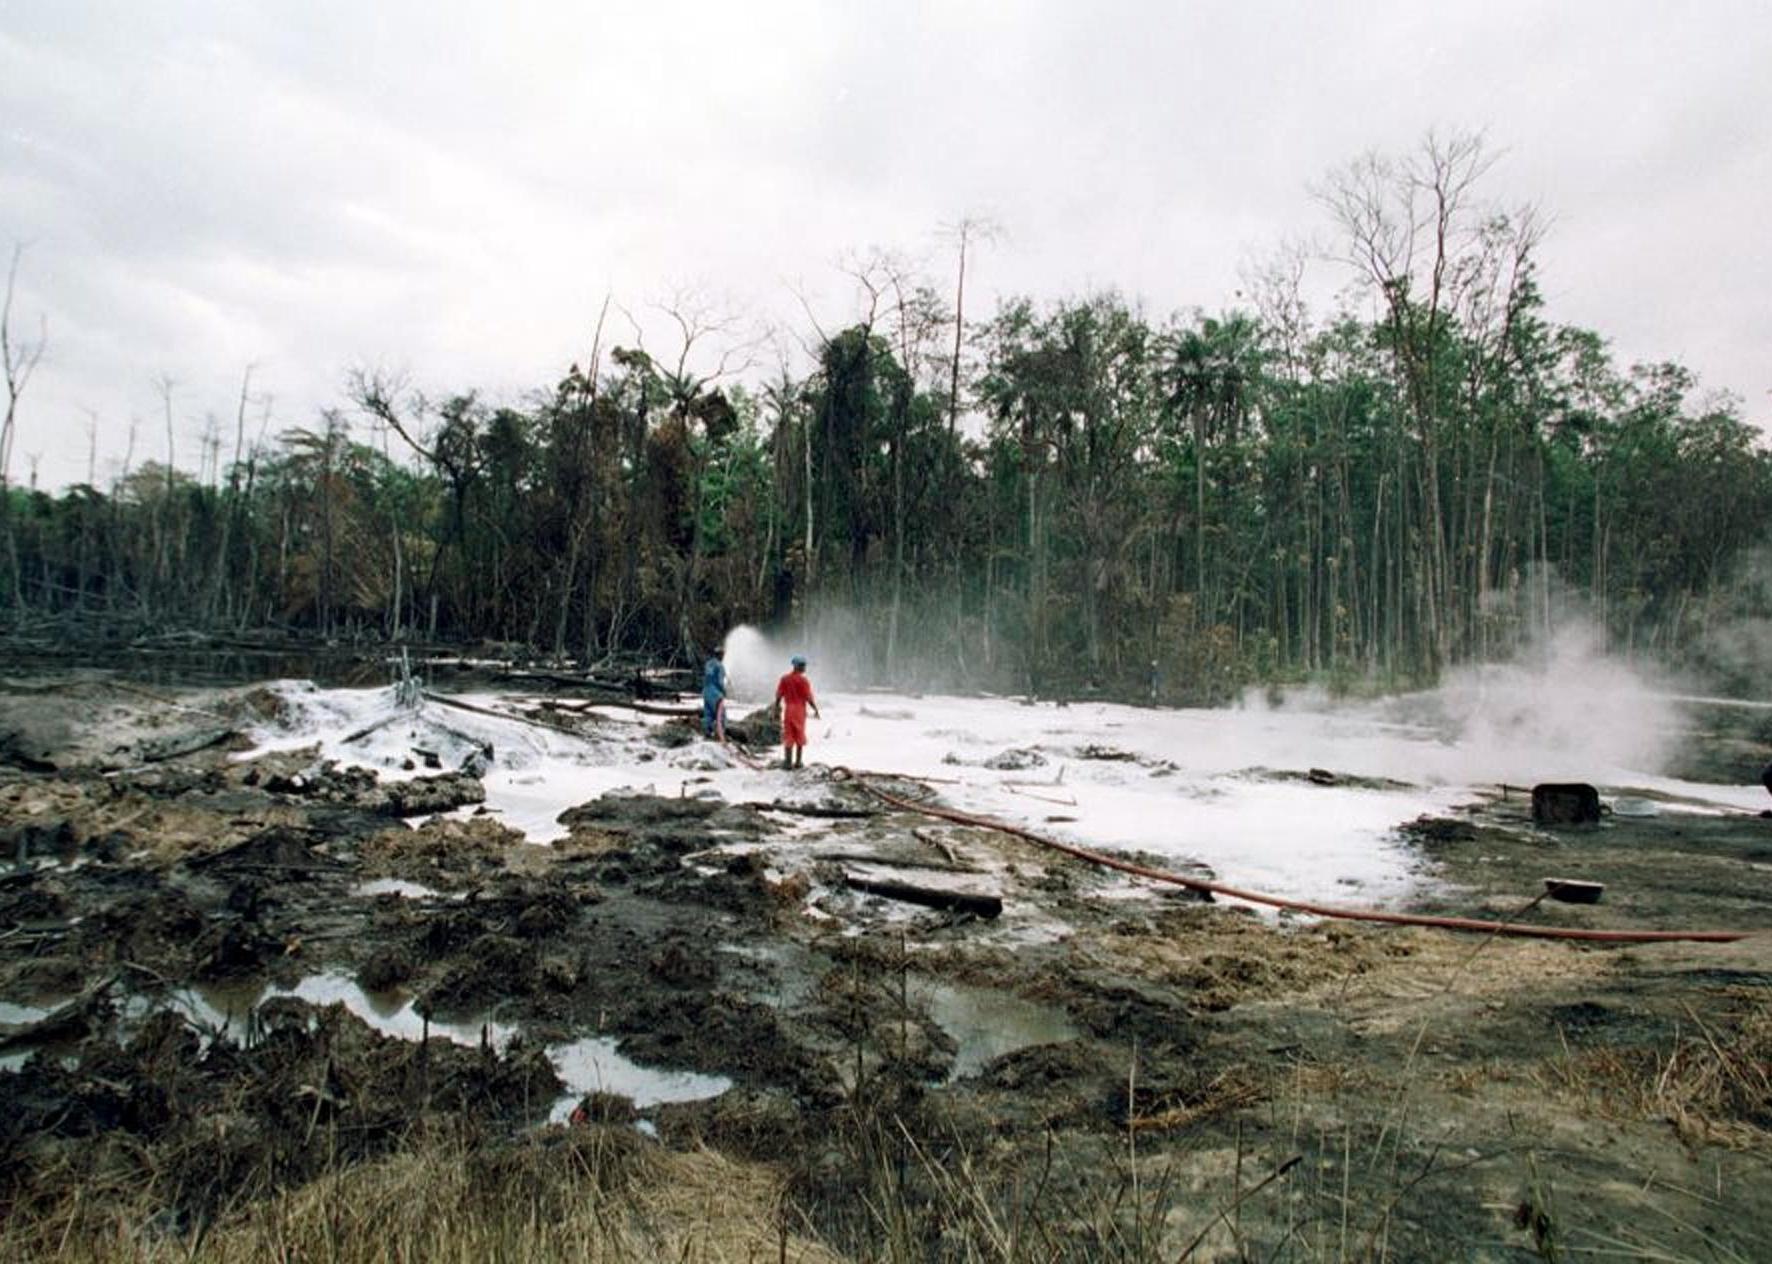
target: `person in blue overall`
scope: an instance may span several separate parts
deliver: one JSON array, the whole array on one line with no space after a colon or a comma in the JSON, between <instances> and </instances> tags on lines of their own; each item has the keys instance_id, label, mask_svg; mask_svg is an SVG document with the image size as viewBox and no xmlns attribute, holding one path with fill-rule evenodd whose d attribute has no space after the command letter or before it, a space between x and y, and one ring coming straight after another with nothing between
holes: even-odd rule
<instances>
[{"instance_id":1,"label":"person in blue overall","mask_svg":"<svg viewBox=\"0 0 1772 1264\"><path fill-rule=\"evenodd\" d=\"M704 680L702 692L703 708L702 717L705 736L725 742L724 723L724 708L727 682L723 659L723 649L716 647L704 668Z\"/></svg>"}]
</instances>

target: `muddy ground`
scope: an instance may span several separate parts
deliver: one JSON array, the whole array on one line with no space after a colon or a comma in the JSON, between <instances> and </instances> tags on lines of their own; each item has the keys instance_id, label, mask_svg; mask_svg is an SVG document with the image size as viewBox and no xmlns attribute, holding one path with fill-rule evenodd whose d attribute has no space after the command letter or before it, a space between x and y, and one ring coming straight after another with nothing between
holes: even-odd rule
<instances>
[{"instance_id":1,"label":"muddy ground","mask_svg":"<svg viewBox=\"0 0 1772 1264\"><path fill-rule=\"evenodd\" d=\"M1772 820L1686 810L1631 787L1600 787L1621 810L1586 828L1537 828L1521 791L1498 788L1444 819L1400 823L1439 885L1422 910L1564 925L1752 930L1740 943L1599 946L1258 914L1170 889L1127 896L1123 879L1010 837L884 809L853 784L807 769L795 809L610 794L567 812L565 841L534 847L482 810L473 770L435 769L394 787L296 752L240 757L278 703L265 689L181 691L67 671L0 683L0 1209L15 1226L64 1203L71 1187L132 1190L157 1238L180 1242L276 1193L445 1133L491 1151L549 1129L604 1129L680 1152L702 1147L779 1172L795 1236L857 1259L1772 1259ZM633 1063L704 1092L581 1092L565 1050L600 1036ZM994 920L885 900L845 886L852 873L991 889L1006 906ZM1731 732L1689 758L1746 781L1767 753L1759 735ZM1543 899L1546 876L1605 882L1603 902L1583 907Z\"/></svg>"}]
</instances>

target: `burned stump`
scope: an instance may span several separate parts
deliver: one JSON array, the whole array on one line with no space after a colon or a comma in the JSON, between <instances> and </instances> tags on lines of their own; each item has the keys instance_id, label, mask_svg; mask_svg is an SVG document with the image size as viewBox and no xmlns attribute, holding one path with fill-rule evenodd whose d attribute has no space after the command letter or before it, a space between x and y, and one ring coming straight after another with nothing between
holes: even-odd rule
<instances>
[{"instance_id":1,"label":"burned stump","mask_svg":"<svg viewBox=\"0 0 1772 1264\"><path fill-rule=\"evenodd\" d=\"M1601 816L1599 797L1596 788L1586 783L1540 783L1532 788L1532 813L1535 824L1554 826L1597 824Z\"/></svg>"}]
</instances>

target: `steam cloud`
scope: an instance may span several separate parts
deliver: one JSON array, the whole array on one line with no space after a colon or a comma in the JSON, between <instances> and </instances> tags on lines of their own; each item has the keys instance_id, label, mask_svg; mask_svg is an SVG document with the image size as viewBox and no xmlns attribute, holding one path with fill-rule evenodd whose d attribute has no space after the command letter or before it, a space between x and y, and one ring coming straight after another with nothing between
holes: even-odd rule
<instances>
[{"instance_id":1,"label":"steam cloud","mask_svg":"<svg viewBox=\"0 0 1772 1264\"><path fill-rule=\"evenodd\" d=\"M1437 688L1364 702L1336 701L1316 687L1290 691L1278 702L1270 691L1250 690L1241 706L1246 711L1308 712L1407 729L1411 737L1385 746L1395 765L1370 771L1421 784L1531 783L1553 779L1623 784L1663 774L1685 732L1685 714L1672 675L1607 652L1595 623L1560 600L1566 611L1552 627L1518 643L1507 661L1450 668ZM860 620L832 614L810 632L773 636L747 624L732 630L724 642L732 696L743 702L766 702L794 652L807 655L817 687L826 693L874 683L877 669L873 630ZM881 682L906 693L941 674L907 663L898 682ZM1424 731L1437 740L1426 747L1419 739Z\"/></svg>"}]
</instances>

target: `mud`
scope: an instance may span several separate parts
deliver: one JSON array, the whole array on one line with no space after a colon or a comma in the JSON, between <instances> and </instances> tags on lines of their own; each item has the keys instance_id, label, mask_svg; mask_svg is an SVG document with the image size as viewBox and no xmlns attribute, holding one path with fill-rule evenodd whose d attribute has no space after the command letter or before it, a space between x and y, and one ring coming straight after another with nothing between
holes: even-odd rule
<instances>
[{"instance_id":1,"label":"mud","mask_svg":"<svg viewBox=\"0 0 1772 1264\"><path fill-rule=\"evenodd\" d=\"M562 813L563 840L538 847L488 813L472 767L386 781L294 751L244 758L242 734L276 702L262 689L179 691L81 675L10 683L0 697L0 1206L9 1220L55 1205L72 1183L148 1190L157 1225L181 1235L306 1180L447 1134L490 1147L554 1127L646 1125L667 1148L710 1147L786 1169L796 1222L836 1250L868 1258L893 1234L929 1259L977 1254L981 1216L1020 1225L1042 1258L1521 1259L1612 1250L1659 1258L1763 1258L1772 1252L1772 952L1772 824L1738 812L1698 813L1640 787L1600 787L1617 810L1584 829L1538 828L1524 792L1500 788L1448 815L1397 823L1429 876L1420 909L1575 926L1736 928L1760 933L1738 944L1602 947L1289 918L1145 890L1024 841L881 809L851 784L804 772L769 803L609 792ZM841 873L857 865L916 881L958 878L1002 893L1005 915L988 923L848 891ZM1604 882L1597 906L1546 901L1547 877ZM1724 752L1689 751L1693 768L1751 759L1732 735ZM1047 754L1017 747L990 758L997 768L1039 768ZM1272 780L1334 786L1333 771L1261 769ZM1066 757L1123 761L1123 751L1090 746ZM687 726L659 725L664 742L697 741Z\"/></svg>"}]
</instances>

